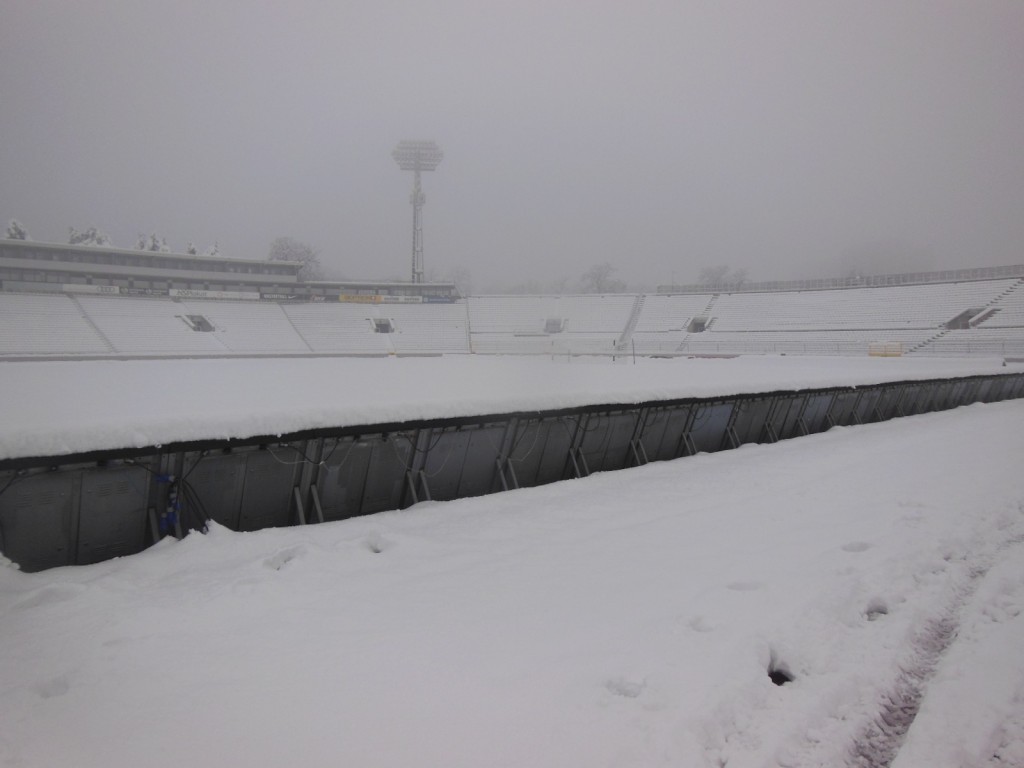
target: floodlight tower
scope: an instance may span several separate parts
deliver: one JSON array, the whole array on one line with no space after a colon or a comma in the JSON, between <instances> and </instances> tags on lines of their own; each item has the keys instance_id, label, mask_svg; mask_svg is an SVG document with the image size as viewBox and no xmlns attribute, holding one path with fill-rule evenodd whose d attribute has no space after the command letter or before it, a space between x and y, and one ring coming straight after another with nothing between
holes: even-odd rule
<instances>
[{"instance_id":1,"label":"floodlight tower","mask_svg":"<svg viewBox=\"0 0 1024 768\"><path fill-rule=\"evenodd\" d=\"M434 171L444 156L441 150L434 141L401 141L393 151L392 156L402 171L414 171L414 184L410 200L413 209L412 283L424 283L423 241L422 228L422 207L426 199L421 189L421 171Z\"/></svg>"}]
</instances>

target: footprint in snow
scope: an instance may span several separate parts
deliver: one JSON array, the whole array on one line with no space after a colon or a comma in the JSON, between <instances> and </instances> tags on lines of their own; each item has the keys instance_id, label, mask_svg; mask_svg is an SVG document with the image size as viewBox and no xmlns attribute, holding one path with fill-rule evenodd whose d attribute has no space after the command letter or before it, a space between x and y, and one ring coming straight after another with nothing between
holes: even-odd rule
<instances>
[{"instance_id":1,"label":"footprint in snow","mask_svg":"<svg viewBox=\"0 0 1024 768\"><path fill-rule=\"evenodd\" d=\"M886 615L890 612L887 603L880 598L875 598L869 602L865 610L865 616L868 621L875 621L881 617Z\"/></svg>"},{"instance_id":2,"label":"footprint in snow","mask_svg":"<svg viewBox=\"0 0 1024 768\"><path fill-rule=\"evenodd\" d=\"M46 699L61 696L68 693L70 689L70 684L66 675L59 675L59 676L37 684L34 687L35 692L42 698Z\"/></svg>"},{"instance_id":3,"label":"footprint in snow","mask_svg":"<svg viewBox=\"0 0 1024 768\"><path fill-rule=\"evenodd\" d=\"M688 621L688 626L694 631L701 633L706 633L714 631L715 626L711 623L703 616L697 616Z\"/></svg>"},{"instance_id":4,"label":"footprint in snow","mask_svg":"<svg viewBox=\"0 0 1024 768\"><path fill-rule=\"evenodd\" d=\"M56 584L40 588L13 606L13 610L23 610L51 604L62 603L73 599L85 591L85 587L77 584Z\"/></svg>"},{"instance_id":5,"label":"footprint in snow","mask_svg":"<svg viewBox=\"0 0 1024 768\"><path fill-rule=\"evenodd\" d=\"M626 698L634 699L640 696L646 686L646 681L637 681L622 677L617 677L606 681L605 687L611 694Z\"/></svg>"},{"instance_id":6,"label":"footprint in snow","mask_svg":"<svg viewBox=\"0 0 1024 768\"><path fill-rule=\"evenodd\" d=\"M762 583L754 581L738 581L727 584L728 589L735 591L744 592L757 591L763 587Z\"/></svg>"},{"instance_id":7,"label":"footprint in snow","mask_svg":"<svg viewBox=\"0 0 1024 768\"><path fill-rule=\"evenodd\" d=\"M871 548L872 544L865 542L859 541L857 542L852 542L845 544L842 548L843 551L851 553L858 553L863 552Z\"/></svg>"},{"instance_id":8,"label":"footprint in snow","mask_svg":"<svg viewBox=\"0 0 1024 768\"><path fill-rule=\"evenodd\" d=\"M276 553L264 561L264 566L272 570L280 571L293 560L305 554L306 550L304 546L299 545L284 549Z\"/></svg>"}]
</instances>

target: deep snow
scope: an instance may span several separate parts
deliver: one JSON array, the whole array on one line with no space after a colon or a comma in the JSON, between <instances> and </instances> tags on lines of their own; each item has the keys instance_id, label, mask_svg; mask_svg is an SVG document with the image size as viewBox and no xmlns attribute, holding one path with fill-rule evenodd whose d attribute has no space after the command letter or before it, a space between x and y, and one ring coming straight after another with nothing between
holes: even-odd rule
<instances>
[{"instance_id":1,"label":"deep snow","mask_svg":"<svg viewBox=\"0 0 1024 768\"><path fill-rule=\"evenodd\" d=\"M827 358L771 356L725 359L650 359L558 358L452 356L441 358L364 359L356 358L34 362L0 362L0 459L33 456L53 456L104 449L144 447L181 441L283 434L307 429L561 408L583 405L736 394L1006 372L1022 366L1005 367L999 359Z\"/></svg>"},{"instance_id":2,"label":"deep snow","mask_svg":"<svg viewBox=\"0 0 1024 768\"><path fill-rule=\"evenodd\" d=\"M897 766L1024 766L1024 401L957 409L669 462L481 498L417 505L407 510L324 525L240 534L217 528L113 562L27 574L0 567L0 764L7 766L445 766L758 766L883 765L895 753ZM907 732L883 722L896 704L912 702ZM770 668L785 669L796 679L780 688L769 681ZM665 366L682 378L692 368Z\"/></svg>"}]
</instances>

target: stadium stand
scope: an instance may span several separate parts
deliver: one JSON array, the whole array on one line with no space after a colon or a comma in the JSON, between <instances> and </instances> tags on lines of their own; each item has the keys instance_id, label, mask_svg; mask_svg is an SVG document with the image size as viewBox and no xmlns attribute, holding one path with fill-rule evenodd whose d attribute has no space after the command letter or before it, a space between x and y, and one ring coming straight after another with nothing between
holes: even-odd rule
<instances>
[{"instance_id":1,"label":"stadium stand","mask_svg":"<svg viewBox=\"0 0 1024 768\"><path fill-rule=\"evenodd\" d=\"M205 317L213 327L212 332L220 343L231 352L292 353L312 351L297 331L279 303L257 302L184 300L179 303L186 315Z\"/></svg>"},{"instance_id":2,"label":"stadium stand","mask_svg":"<svg viewBox=\"0 0 1024 768\"><path fill-rule=\"evenodd\" d=\"M166 355L189 354L222 355L231 352L212 332L205 332L189 319L190 312L187 306L171 299L110 296L81 296L76 299L99 331L110 343L116 352L124 354Z\"/></svg>"},{"instance_id":3,"label":"stadium stand","mask_svg":"<svg viewBox=\"0 0 1024 768\"><path fill-rule=\"evenodd\" d=\"M466 303L460 302L447 304L384 304L375 308L379 319L389 319L392 324L391 342L396 352L402 354L424 353L437 354L468 353L470 348L469 337L469 324Z\"/></svg>"},{"instance_id":4,"label":"stadium stand","mask_svg":"<svg viewBox=\"0 0 1024 768\"><path fill-rule=\"evenodd\" d=\"M0 356L60 354L79 355L111 353L114 348L87 318L83 309L72 296L35 294L0 293Z\"/></svg>"},{"instance_id":5,"label":"stadium stand","mask_svg":"<svg viewBox=\"0 0 1024 768\"><path fill-rule=\"evenodd\" d=\"M569 295L565 296L497 296L469 297L468 304L471 350L478 353L491 354L611 354L618 348L633 314L638 297L634 295Z\"/></svg>"},{"instance_id":6,"label":"stadium stand","mask_svg":"<svg viewBox=\"0 0 1024 768\"><path fill-rule=\"evenodd\" d=\"M990 281L824 291L730 294L721 296L714 304L714 331L853 329L922 329L935 328L967 310L986 306L1016 281Z\"/></svg>"},{"instance_id":7,"label":"stadium stand","mask_svg":"<svg viewBox=\"0 0 1024 768\"><path fill-rule=\"evenodd\" d=\"M390 334L376 333L373 320L376 316L375 307L360 304L326 303L282 305L285 313L311 350L323 354L338 353L386 355L395 351L389 340Z\"/></svg>"},{"instance_id":8,"label":"stadium stand","mask_svg":"<svg viewBox=\"0 0 1024 768\"><path fill-rule=\"evenodd\" d=\"M632 349L641 354L662 354L677 351L687 336L691 321L696 319L702 323L706 322L706 312L713 298L712 294L692 294L690 295L650 295L643 297L635 327L629 337Z\"/></svg>"},{"instance_id":9,"label":"stadium stand","mask_svg":"<svg viewBox=\"0 0 1024 768\"><path fill-rule=\"evenodd\" d=\"M872 354L1024 356L1024 265L939 272L723 286L670 286L655 294L460 297L454 283L430 283L298 281L299 264L226 259L0 240L0 358L276 355L503 354L602 355Z\"/></svg>"},{"instance_id":10,"label":"stadium stand","mask_svg":"<svg viewBox=\"0 0 1024 768\"><path fill-rule=\"evenodd\" d=\"M766 331L725 332L710 332L689 334L679 347L679 351L687 354L706 355L767 354L850 355L860 356L868 354L871 346L897 344L900 353L926 341L932 333L927 330L893 331L851 330L833 329L792 332Z\"/></svg>"},{"instance_id":11,"label":"stadium stand","mask_svg":"<svg viewBox=\"0 0 1024 768\"><path fill-rule=\"evenodd\" d=\"M1001 293L999 297L986 308L990 311L981 313L971 320L971 326L981 328L1024 328L1024 281L1015 281L1012 285Z\"/></svg>"}]
</instances>

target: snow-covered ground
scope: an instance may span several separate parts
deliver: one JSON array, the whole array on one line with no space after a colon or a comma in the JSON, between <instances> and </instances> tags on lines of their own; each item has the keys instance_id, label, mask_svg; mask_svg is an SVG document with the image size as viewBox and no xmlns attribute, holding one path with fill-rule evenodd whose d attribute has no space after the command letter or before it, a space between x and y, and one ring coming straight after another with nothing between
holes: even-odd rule
<instances>
[{"instance_id":1,"label":"snow-covered ground","mask_svg":"<svg viewBox=\"0 0 1024 768\"><path fill-rule=\"evenodd\" d=\"M237 534L218 527L122 560L31 574L0 567L0 765L25 767L76 766L469 766L882 766L998 766L1024 766L1024 402L1013 401L895 420L480 498L418 505L407 510L325 525ZM670 385L657 365L644 366L643 379L618 379L621 369L608 367L611 392L702 392L708 383L685 364L665 363L680 382ZM174 408L188 389L203 401L192 375L168 383ZM852 373L840 370L803 385L829 384ZM539 391L523 378L520 407ZM873 381L886 364L872 360L863 378ZM776 687L768 671L791 674L793 682ZM488 393L478 393L471 407L493 408ZM576 363L549 376L565 382ZM380 379L385 404L395 385ZM70 404L59 410L81 428ZM777 380L798 375L781 367Z\"/></svg>"},{"instance_id":2,"label":"snow-covered ground","mask_svg":"<svg viewBox=\"0 0 1024 768\"><path fill-rule=\"evenodd\" d=\"M1018 371L1024 366L1003 367L1001 359L820 358L773 356L721 359L631 360L458 356L422 359L360 359L356 358L138 361L0 362L0 459L30 456L54 456L95 450L140 447L183 441L283 434L305 429L562 408L583 405L736 394Z\"/></svg>"}]
</instances>

